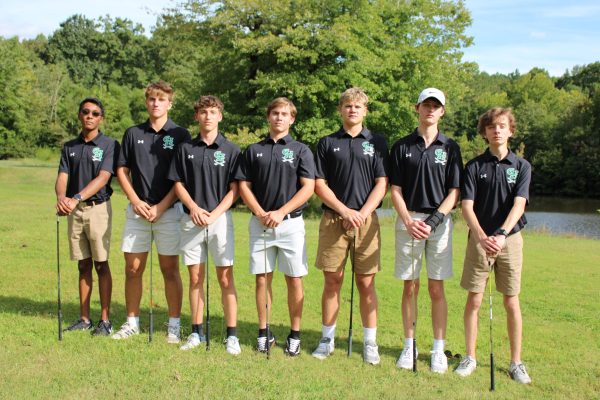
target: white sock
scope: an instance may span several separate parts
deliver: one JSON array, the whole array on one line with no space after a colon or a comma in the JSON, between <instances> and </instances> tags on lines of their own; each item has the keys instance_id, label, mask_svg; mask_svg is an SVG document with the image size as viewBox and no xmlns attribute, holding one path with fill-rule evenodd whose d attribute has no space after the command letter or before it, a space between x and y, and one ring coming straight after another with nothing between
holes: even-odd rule
<instances>
[{"instance_id":1,"label":"white sock","mask_svg":"<svg viewBox=\"0 0 600 400\"><path fill-rule=\"evenodd\" d=\"M434 339L433 342L433 352L444 352L445 340L441 339L442 340Z\"/></svg>"},{"instance_id":2,"label":"white sock","mask_svg":"<svg viewBox=\"0 0 600 400\"><path fill-rule=\"evenodd\" d=\"M377 328L369 328L363 327L363 330L364 342L370 341L371 342L376 342L376 334Z\"/></svg>"},{"instance_id":3,"label":"white sock","mask_svg":"<svg viewBox=\"0 0 600 400\"><path fill-rule=\"evenodd\" d=\"M168 325L172 327L179 327L180 325L180 318L177 318L169 317L169 320Z\"/></svg>"},{"instance_id":4,"label":"white sock","mask_svg":"<svg viewBox=\"0 0 600 400\"><path fill-rule=\"evenodd\" d=\"M334 342L336 325L335 324L331 326L322 325L322 337L326 337L331 339L331 342Z\"/></svg>"},{"instance_id":5,"label":"white sock","mask_svg":"<svg viewBox=\"0 0 600 400\"><path fill-rule=\"evenodd\" d=\"M133 317L127 317L127 322L129 326L134 327L139 327L139 316L135 316Z\"/></svg>"},{"instance_id":6,"label":"white sock","mask_svg":"<svg viewBox=\"0 0 600 400\"><path fill-rule=\"evenodd\" d=\"M405 338L404 341L404 349L412 349L413 345L413 338Z\"/></svg>"}]
</instances>

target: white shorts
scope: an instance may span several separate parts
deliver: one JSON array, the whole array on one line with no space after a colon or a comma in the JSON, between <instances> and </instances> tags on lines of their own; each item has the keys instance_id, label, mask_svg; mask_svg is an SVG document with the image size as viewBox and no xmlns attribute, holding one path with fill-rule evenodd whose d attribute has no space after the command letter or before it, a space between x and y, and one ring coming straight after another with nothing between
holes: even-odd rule
<instances>
[{"instance_id":1,"label":"white shorts","mask_svg":"<svg viewBox=\"0 0 600 400\"><path fill-rule=\"evenodd\" d=\"M234 255L234 233L232 216L229 210L217 218L212 224L205 227L201 227L194 224L189 214L184 214L181 220L181 253L183 257L184 264L188 266L200 264L206 262L207 255L206 234L208 229L208 247L215 266L229 267L233 265Z\"/></svg>"},{"instance_id":2,"label":"white shorts","mask_svg":"<svg viewBox=\"0 0 600 400\"><path fill-rule=\"evenodd\" d=\"M396 238L395 242L396 250L395 277L404 280L418 279L421 271L423 258L425 252L427 274L429 279L438 280L445 280L453 277L452 264L452 218L448 214L432 235L427 240L414 240L414 250L413 247L413 241L406 228L402 220L399 217L396 222ZM422 221L427 218L430 214L418 213L411 213L411 218ZM413 257L414 255L414 278L413 276L412 267Z\"/></svg>"},{"instance_id":3,"label":"white shorts","mask_svg":"<svg viewBox=\"0 0 600 400\"><path fill-rule=\"evenodd\" d=\"M278 266L278 270L287 276L292 277L301 277L308 274L308 267L306 251L305 234L305 228L302 216L285 220L276 228L267 228L262 225L255 216L251 216L249 224L250 273L257 275L265 273L265 268L267 273L273 272L276 261ZM266 259L267 265L265 266L265 246L266 248Z\"/></svg>"},{"instance_id":4,"label":"white shorts","mask_svg":"<svg viewBox=\"0 0 600 400\"><path fill-rule=\"evenodd\" d=\"M180 203L176 203L175 205L164 212L157 222L151 223L134 212L130 203L126 210L126 219L123 231L121 251L128 253L145 253L151 251L151 239L153 234L158 254L163 255L179 255L180 224L180 220L183 213L183 209Z\"/></svg>"}]
</instances>

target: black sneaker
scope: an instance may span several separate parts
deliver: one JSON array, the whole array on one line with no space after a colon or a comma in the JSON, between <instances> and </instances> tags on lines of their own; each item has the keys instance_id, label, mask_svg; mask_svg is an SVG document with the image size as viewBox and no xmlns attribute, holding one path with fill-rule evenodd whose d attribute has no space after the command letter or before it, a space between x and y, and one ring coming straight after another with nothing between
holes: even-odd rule
<instances>
[{"instance_id":1,"label":"black sneaker","mask_svg":"<svg viewBox=\"0 0 600 400\"><path fill-rule=\"evenodd\" d=\"M93 325L92 321L90 320L86 321L82 319L79 319L71 324L70 326L63 330L66 331L70 331L87 330L92 329Z\"/></svg>"},{"instance_id":2,"label":"black sneaker","mask_svg":"<svg viewBox=\"0 0 600 400\"><path fill-rule=\"evenodd\" d=\"M110 321L108 320L101 320L96 327L92 333L92 336L109 336L112 332L112 325Z\"/></svg>"},{"instance_id":3,"label":"black sneaker","mask_svg":"<svg viewBox=\"0 0 600 400\"><path fill-rule=\"evenodd\" d=\"M267 337L265 336L259 336L257 339L257 351L262 353L266 353L267 351ZM271 349L275 344L275 338L271 333L268 343L269 349Z\"/></svg>"},{"instance_id":4,"label":"black sneaker","mask_svg":"<svg viewBox=\"0 0 600 400\"><path fill-rule=\"evenodd\" d=\"M292 338L292 337L288 335L286 342L286 346L284 350L284 353L288 356L292 357L299 356L300 354L300 344L301 342L299 338Z\"/></svg>"}]
</instances>

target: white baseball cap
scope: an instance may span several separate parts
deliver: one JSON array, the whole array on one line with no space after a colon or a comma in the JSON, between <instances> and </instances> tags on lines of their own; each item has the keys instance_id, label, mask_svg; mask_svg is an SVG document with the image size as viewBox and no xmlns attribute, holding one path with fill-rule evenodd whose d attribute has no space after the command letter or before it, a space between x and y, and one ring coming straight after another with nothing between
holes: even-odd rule
<instances>
[{"instance_id":1,"label":"white baseball cap","mask_svg":"<svg viewBox=\"0 0 600 400\"><path fill-rule=\"evenodd\" d=\"M421 104L424 101L429 98L434 98L439 101L442 105L443 106L445 106L445 96L443 92L438 89L434 88L425 88L420 94L418 98L417 104Z\"/></svg>"}]
</instances>

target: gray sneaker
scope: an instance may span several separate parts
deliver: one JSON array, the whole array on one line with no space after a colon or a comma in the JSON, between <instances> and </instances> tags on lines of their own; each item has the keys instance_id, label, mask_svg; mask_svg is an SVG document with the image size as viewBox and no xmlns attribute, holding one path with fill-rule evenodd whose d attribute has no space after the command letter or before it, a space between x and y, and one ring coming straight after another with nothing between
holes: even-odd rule
<instances>
[{"instance_id":1,"label":"gray sneaker","mask_svg":"<svg viewBox=\"0 0 600 400\"><path fill-rule=\"evenodd\" d=\"M128 338L134 335L138 335L140 332L139 327L135 326L131 326L128 322L125 322L116 333L112 335L112 339L119 340Z\"/></svg>"},{"instance_id":2,"label":"gray sneaker","mask_svg":"<svg viewBox=\"0 0 600 400\"><path fill-rule=\"evenodd\" d=\"M331 338L327 337L322 337L316 349L312 352L312 356L318 359L323 360L330 356L334 351L334 343Z\"/></svg>"},{"instance_id":3,"label":"gray sneaker","mask_svg":"<svg viewBox=\"0 0 600 400\"><path fill-rule=\"evenodd\" d=\"M515 382L523 384L531 384L531 379L529 376L523 363L516 364L511 361L509 368L509 375Z\"/></svg>"},{"instance_id":4,"label":"gray sneaker","mask_svg":"<svg viewBox=\"0 0 600 400\"><path fill-rule=\"evenodd\" d=\"M460 376L464 377L468 376L472 374L476 368L477 363L475 359L469 356L464 356L457 367L454 372L455 373Z\"/></svg>"},{"instance_id":5,"label":"gray sneaker","mask_svg":"<svg viewBox=\"0 0 600 400\"><path fill-rule=\"evenodd\" d=\"M63 330L67 331L89 330L93 328L93 322L90 320L86 321L82 319L79 319L71 324L70 326Z\"/></svg>"},{"instance_id":6,"label":"gray sneaker","mask_svg":"<svg viewBox=\"0 0 600 400\"><path fill-rule=\"evenodd\" d=\"M364 342L363 353L363 358L364 362L369 364L376 365L380 363L380 357L378 351L378 347L376 343L371 341Z\"/></svg>"},{"instance_id":7,"label":"gray sneaker","mask_svg":"<svg viewBox=\"0 0 600 400\"><path fill-rule=\"evenodd\" d=\"M92 332L92 336L110 336L112 333L112 325L110 321L108 320L100 320L98 324L94 331Z\"/></svg>"},{"instance_id":8,"label":"gray sneaker","mask_svg":"<svg viewBox=\"0 0 600 400\"><path fill-rule=\"evenodd\" d=\"M167 343L172 344L176 344L180 343L181 338L180 337L180 325L171 325L167 324L167 332L166 339Z\"/></svg>"}]
</instances>

